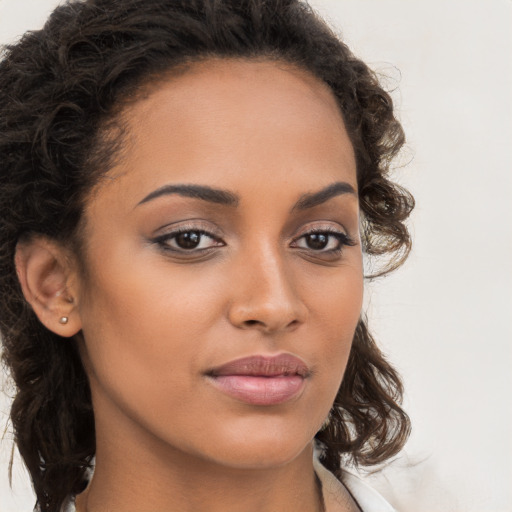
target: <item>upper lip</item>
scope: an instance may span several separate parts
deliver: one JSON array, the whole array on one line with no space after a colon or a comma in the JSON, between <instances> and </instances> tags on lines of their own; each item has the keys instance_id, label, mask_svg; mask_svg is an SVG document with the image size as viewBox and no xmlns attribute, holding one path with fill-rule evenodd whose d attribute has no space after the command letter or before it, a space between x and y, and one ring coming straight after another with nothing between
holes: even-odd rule
<instances>
[{"instance_id":1,"label":"upper lip","mask_svg":"<svg viewBox=\"0 0 512 512\"><path fill-rule=\"evenodd\" d=\"M241 375L252 376L273 377L295 375L306 377L310 375L310 370L306 363L298 357L291 354L281 354L273 356L258 355L241 358L231 361L210 370L207 374L214 377L223 376Z\"/></svg>"}]
</instances>

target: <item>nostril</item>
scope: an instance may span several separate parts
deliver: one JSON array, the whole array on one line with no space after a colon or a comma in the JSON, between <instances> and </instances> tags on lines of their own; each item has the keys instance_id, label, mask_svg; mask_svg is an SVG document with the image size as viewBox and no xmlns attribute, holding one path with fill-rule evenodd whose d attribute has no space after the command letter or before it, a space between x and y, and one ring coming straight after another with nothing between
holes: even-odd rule
<instances>
[{"instance_id":1,"label":"nostril","mask_svg":"<svg viewBox=\"0 0 512 512\"><path fill-rule=\"evenodd\" d=\"M255 320L248 320L244 322L247 326L252 326L260 323L259 321Z\"/></svg>"}]
</instances>

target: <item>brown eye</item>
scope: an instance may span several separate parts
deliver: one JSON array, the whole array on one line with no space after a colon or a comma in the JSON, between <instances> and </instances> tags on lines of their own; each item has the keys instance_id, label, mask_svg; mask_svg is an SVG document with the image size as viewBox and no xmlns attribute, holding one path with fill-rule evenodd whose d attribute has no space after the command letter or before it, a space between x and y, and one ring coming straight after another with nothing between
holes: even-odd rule
<instances>
[{"instance_id":1,"label":"brown eye","mask_svg":"<svg viewBox=\"0 0 512 512\"><path fill-rule=\"evenodd\" d=\"M207 250L225 245L222 241L210 233L202 230L192 229L182 229L158 237L154 241L164 249L169 251L180 252L188 252L193 253Z\"/></svg>"},{"instance_id":2,"label":"brown eye","mask_svg":"<svg viewBox=\"0 0 512 512\"><path fill-rule=\"evenodd\" d=\"M183 249L192 249L197 248L201 241L202 234L197 231L190 231L186 232L180 233L175 237L176 245Z\"/></svg>"},{"instance_id":3,"label":"brown eye","mask_svg":"<svg viewBox=\"0 0 512 512\"><path fill-rule=\"evenodd\" d=\"M306 235L305 238L307 244L309 248L316 250L321 250L326 248L329 242L329 235L322 233L311 233L313 234Z\"/></svg>"},{"instance_id":4,"label":"brown eye","mask_svg":"<svg viewBox=\"0 0 512 512\"><path fill-rule=\"evenodd\" d=\"M296 239L291 246L316 252L326 254L329 253L341 253L344 246L348 246L355 245L351 238L346 234L340 231L328 230L322 230L318 229L309 232Z\"/></svg>"}]
</instances>

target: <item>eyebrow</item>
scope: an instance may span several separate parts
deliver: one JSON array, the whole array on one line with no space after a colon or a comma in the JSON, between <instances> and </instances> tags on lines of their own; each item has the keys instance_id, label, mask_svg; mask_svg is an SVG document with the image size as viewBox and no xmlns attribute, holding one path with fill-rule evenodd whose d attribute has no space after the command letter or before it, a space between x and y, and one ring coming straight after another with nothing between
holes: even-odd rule
<instances>
[{"instance_id":1,"label":"eyebrow","mask_svg":"<svg viewBox=\"0 0 512 512\"><path fill-rule=\"evenodd\" d=\"M316 192L303 194L294 205L291 211L297 210L302 211L319 205L336 196L346 194L357 195L356 191L353 186L346 182L336 182Z\"/></svg>"},{"instance_id":2,"label":"eyebrow","mask_svg":"<svg viewBox=\"0 0 512 512\"><path fill-rule=\"evenodd\" d=\"M176 194L184 197L188 197L218 204L236 207L239 203L239 197L235 194L227 190L214 188L205 185L185 184L179 184L177 185L166 185L159 188L152 192L139 202L137 206L163 196ZM348 194L357 195L353 186L346 182L335 182L316 192L302 194L290 211L302 211L319 205L338 195Z\"/></svg>"},{"instance_id":3,"label":"eyebrow","mask_svg":"<svg viewBox=\"0 0 512 512\"><path fill-rule=\"evenodd\" d=\"M166 185L157 189L152 192L139 202L137 206L162 196L176 194L181 196L204 200L209 202L231 206L237 206L239 202L238 196L226 190L218 189L207 186L188 184L180 184L178 185Z\"/></svg>"}]
</instances>

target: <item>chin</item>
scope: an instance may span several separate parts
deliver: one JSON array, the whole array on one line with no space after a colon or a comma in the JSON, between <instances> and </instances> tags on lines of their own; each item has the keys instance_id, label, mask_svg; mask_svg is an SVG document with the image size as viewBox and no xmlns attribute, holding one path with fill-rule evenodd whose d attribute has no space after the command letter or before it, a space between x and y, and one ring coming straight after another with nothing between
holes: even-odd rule
<instances>
[{"instance_id":1,"label":"chin","mask_svg":"<svg viewBox=\"0 0 512 512\"><path fill-rule=\"evenodd\" d=\"M240 430L233 432L230 428L227 433L215 442L213 435L211 439L211 443L208 448L209 459L223 465L238 469L268 469L283 466L291 462L306 451L312 453L312 441L317 429L298 425L286 428L276 425L267 424L252 429Z\"/></svg>"},{"instance_id":2,"label":"chin","mask_svg":"<svg viewBox=\"0 0 512 512\"><path fill-rule=\"evenodd\" d=\"M263 449L258 446L256 450L252 447L238 451L223 455L215 460L219 465L239 470L268 470L285 466L290 463L302 454L309 449L310 443L306 443L306 445L302 445L298 448L288 449L282 446L267 446Z\"/></svg>"}]
</instances>

